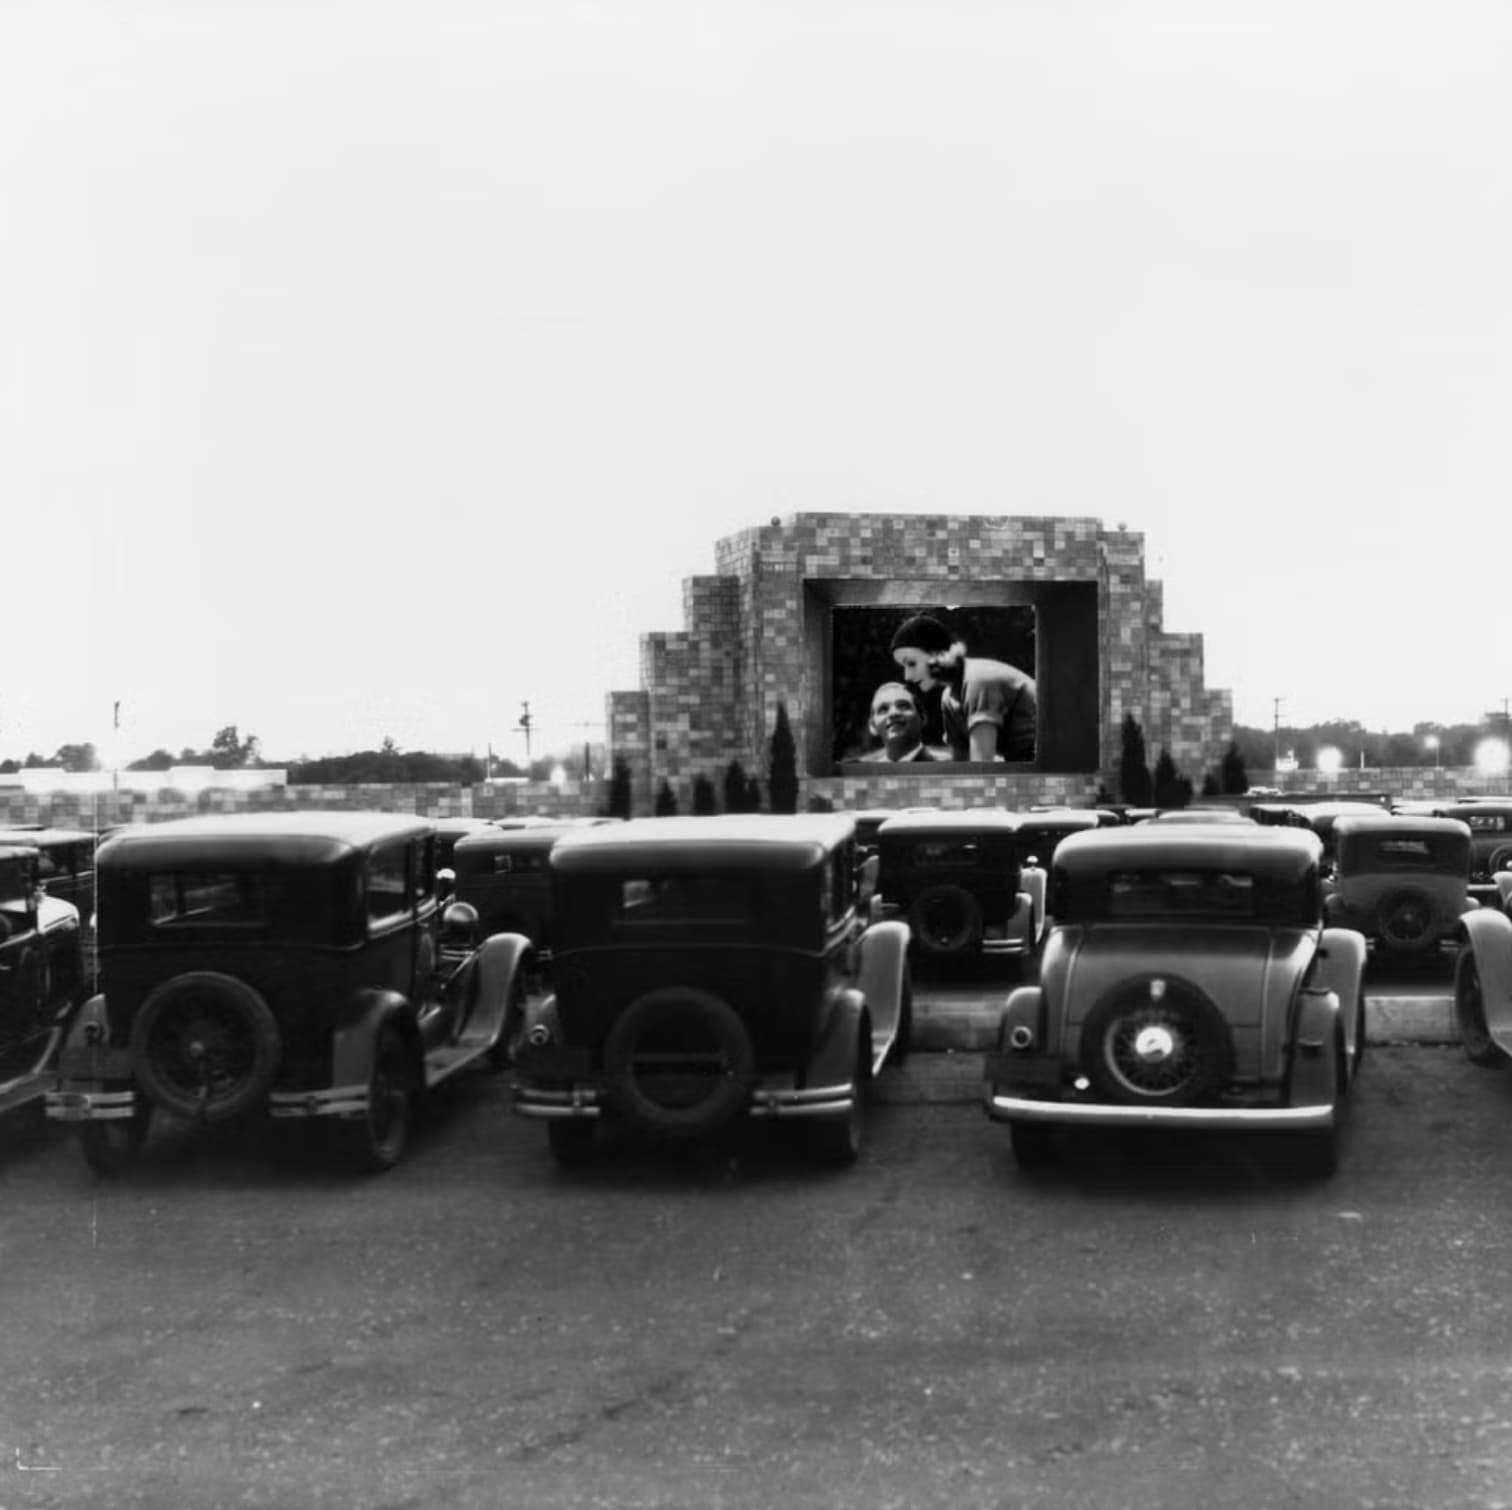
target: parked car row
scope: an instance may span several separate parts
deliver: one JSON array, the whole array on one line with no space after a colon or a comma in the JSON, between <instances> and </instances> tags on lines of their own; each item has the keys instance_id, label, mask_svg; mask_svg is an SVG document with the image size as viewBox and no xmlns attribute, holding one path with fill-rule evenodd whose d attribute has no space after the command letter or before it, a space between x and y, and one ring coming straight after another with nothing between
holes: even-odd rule
<instances>
[{"instance_id":1,"label":"parked car row","mask_svg":"<svg viewBox=\"0 0 1512 1510\"><path fill-rule=\"evenodd\" d=\"M738 816L475 828L452 833L448 866L440 824L407 815L337 812L215 815L121 829L96 854L100 988L89 992L78 964L79 909L38 886L39 852L25 833L0 851L1 1108L44 1096L49 1117L76 1126L84 1159L101 1175L128 1169L158 1114L207 1124L254 1116L327 1128L361 1169L386 1170L402 1158L420 1101L440 1083L471 1065L513 1069L515 1111L544 1125L550 1152L567 1166L590 1159L610 1123L673 1139L707 1138L748 1119L793 1122L819 1162L844 1166L861 1153L869 1087L910 1045L915 963L966 948L1013 961L1022 978L1005 995L996 1047L985 1059L984 1107L1027 1167L1050 1160L1058 1127L1251 1128L1273 1133L1307 1169L1330 1171L1365 1043L1363 973L1370 948L1456 947L1456 1007L1471 1058L1489 1064L1512 1054L1512 871L1498 875L1495 906L1465 898L1469 827L1457 819L1373 814L1338 820L1336 869L1313 828L1210 816L1108 824L1092 813L893 813L863 837L852 815Z\"/></svg>"}]
</instances>

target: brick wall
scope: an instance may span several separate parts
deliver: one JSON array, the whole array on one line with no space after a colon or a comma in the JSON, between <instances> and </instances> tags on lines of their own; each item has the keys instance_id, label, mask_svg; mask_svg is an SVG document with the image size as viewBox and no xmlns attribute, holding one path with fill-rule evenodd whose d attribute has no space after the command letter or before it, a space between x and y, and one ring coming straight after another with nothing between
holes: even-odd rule
<instances>
[{"instance_id":1,"label":"brick wall","mask_svg":"<svg viewBox=\"0 0 1512 1510\"><path fill-rule=\"evenodd\" d=\"M819 795L843 807L905 803L957 806L991 803L1012 806L1090 796L1102 780L1114 786L1123 715L1131 712L1145 729L1152 762L1162 746L1195 784L1220 760L1232 727L1232 697L1205 684L1202 636L1165 630L1161 584L1145 577L1144 537L1088 517L801 514L728 536L714 544L716 574L684 583L684 627L642 635L640 694L616 692L609 697L610 752L629 762L637 791L652 792L666 778L683 812L690 811L693 776L706 773L718 787L723 768L734 759L763 777L778 703L785 703L800 746L800 803ZM950 584L1095 582L1098 593L1098 765L1082 773L963 774L939 777L811 774L803 735L823 696L815 675L803 584L827 579L927 585L948 600Z\"/></svg>"},{"instance_id":2,"label":"brick wall","mask_svg":"<svg viewBox=\"0 0 1512 1510\"><path fill-rule=\"evenodd\" d=\"M449 783L330 785L298 785L249 791L210 789L192 794L165 789L154 792L107 792L95 795L72 793L31 794L0 790L0 823L40 823L58 827L98 829L124 823L160 821L199 813L335 809L407 812L430 817L506 817L518 815L584 816L600 812L608 794L604 782L556 784L543 783L492 783L470 787Z\"/></svg>"}]
</instances>

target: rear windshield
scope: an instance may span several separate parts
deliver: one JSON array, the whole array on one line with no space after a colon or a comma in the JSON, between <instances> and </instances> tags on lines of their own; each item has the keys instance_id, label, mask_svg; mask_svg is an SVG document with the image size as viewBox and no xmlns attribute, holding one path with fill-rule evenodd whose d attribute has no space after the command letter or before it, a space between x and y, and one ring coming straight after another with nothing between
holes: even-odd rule
<instances>
[{"instance_id":1,"label":"rear windshield","mask_svg":"<svg viewBox=\"0 0 1512 1510\"><path fill-rule=\"evenodd\" d=\"M1193 868L1142 868L1117 870L1071 878L1057 871L1052 911L1057 923L1128 920L1166 921L1188 919L1211 921L1250 921L1269 924L1310 925L1316 920L1316 895L1314 882L1252 874L1244 870Z\"/></svg>"},{"instance_id":2,"label":"rear windshield","mask_svg":"<svg viewBox=\"0 0 1512 1510\"><path fill-rule=\"evenodd\" d=\"M153 872L148 879L148 916L152 928L174 929L212 926L256 928L266 925L270 913L267 878L262 873L206 870Z\"/></svg>"},{"instance_id":3,"label":"rear windshield","mask_svg":"<svg viewBox=\"0 0 1512 1510\"><path fill-rule=\"evenodd\" d=\"M1110 917L1163 915L1170 913L1249 917L1255 916L1255 879L1249 872L1206 870L1139 870L1114 872L1107 879L1107 910Z\"/></svg>"},{"instance_id":4,"label":"rear windshield","mask_svg":"<svg viewBox=\"0 0 1512 1510\"><path fill-rule=\"evenodd\" d=\"M626 927L674 924L745 923L754 919L757 911L755 890L749 879L736 877L680 875L649 878L627 878L620 882L613 922Z\"/></svg>"},{"instance_id":5,"label":"rear windshield","mask_svg":"<svg viewBox=\"0 0 1512 1510\"><path fill-rule=\"evenodd\" d=\"M1439 869L1453 871L1464 869L1468 863L1468 842L1460 836L1390 836L1361 835L1348 845L1349 860L1356 869L1419 871Z\"/></svg>"},{"instance_id":6,"label":"rear windshield","mask_svg":"<svg viewBox=\"0 0 1512 1510\"><path fill-rule=\"evenodd\" d=\"M888 843L884 853L888 862L904 867L965 870L990 865L1013 864L1015 852L1011 843L966 837L939 837L902 842Z\"/></svg>"}]
</instances>

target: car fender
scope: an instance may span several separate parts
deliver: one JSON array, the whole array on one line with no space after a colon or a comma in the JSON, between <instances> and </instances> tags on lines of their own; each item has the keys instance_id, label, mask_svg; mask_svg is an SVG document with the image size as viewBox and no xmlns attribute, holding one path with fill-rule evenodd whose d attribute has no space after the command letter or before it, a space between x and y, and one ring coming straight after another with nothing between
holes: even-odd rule
<instances>
[{"instance_id":1,"label":"car fender","mask_svg":"<svg viewBox=\"0 0 1512 1510\"><path fill-rule=\"evenodd\" d=\"M1037 947L1042 939L1046 920L1046 903L1047 881L1046 872L1038 866L1024 866L1020 873L1020 891L1027 895L1031 905L1030 936L1031 945Z\"/></svg>"},{"instance_id":2,"label":"car fender","mask_svg":"<svg viewBox=\"0 0 1512 1510\"><path fill-rule=\"evenodd\" d=\"M1512 872L1504 871L1498 871L1493 878L1495 883L1500 904L1504 912L1512 912Z\"/></svg>"},{"instance_id":3,"label":"car fender","mask_svg":"<svg viewBox=\"0 0 1512 1510\"><path fill-rule=\"evenodd\" d=\"M1472 951L1479 976L1487 1026L1494 1038L1501 1042L1512 1032L1512 916L1492 908L1481 908L1462 919L1460 925L1466 937L1466 947Z\"/></svg>"},{"instance_id":4,"label":"car fender","mask_svg":"<svg viewBox=\"0 0 1512 1510\"><path fill-rule=\"evenodd\" d=\"M338 1016L333 1036L332 1068L333 1086L367 1084L372 1070L375 1044L380 1031L393 1022L413 1052L418 1075L422 1056L418 1026L413 1006L401 993L381 988L363 988L346 999Z\"/></svg>"},{"instance_id":5,"label":"car fender","mask_svg":"<svg viewBox=\"0 0 1512 1510\"><path fill-rule=\"evenodd\" d=\"M822 1031L805 1069L805 1083L811 1087L851 1084L855 1077L855 1048L857 1031L871 1032L871 1022L866 1001L861 990L852 986L841 986L831 993ZM876 1064L876 1039L870 1051L869 1063Z\"/></svg>"},{"instance_id":6,"label":"car fender","mask_svg":"<svg viewBox=\"0 0 1512 1510\"><path fill-rule=\"evenodd\" d=\"M530 939L520 933L499 933L486 938L463 963L447 983L446 994L460 993L466 1005L457 1030L465 1030L470 1040L485 1032L490 1042L495 1041L507 1030L512 1033L519 1026L508 1022L509 1010L516 993L517 981L528 980L534 962L533 945Z\"/></svg>"},{"instance_id":7,"label":"car fender","mask_svg":"<svg viewBox=\"0 0 1512 1510\"><path fill-rule=\"evenodd\" d=\"M1308 983L1314 990L1333 991L1339 1002L1347 1055L1353 1063L1360 1025L1356 1022L1355 1004L1361 999L1363 975L1368 951L1367 939L1359 931L1345 928L1325 928L1322 933L1314 967Z\"/></svg>"},{"instance_id":8,"label":"car fender","mask_svg":"<svg viewBox=\"0 0 1512 1510\"><path fill-rule=\"evenodd\" d=\"M1334 1105L1338 1100L1341 1083L1341 1069L1338 1054L1343 1032L1341 1001L1333 990L1308 985L1299 994L1290 1055L1289 1098L1293 1106Z\"/></svg>"},{"instance_id":9,"label":"car fender","mask_svg":"<svg viewBox=\"0 0 1512 1510\"><path fill-rule=\"evenodd\" d=\"M884 1051L890 1047L899 1030L902 1005L902 990L909 940L909 928L905 922L891 920L874 924L867 928L860 938L855 987L870 1015L874 1037L874 1051Z\"/></svg>"},{"instance_id":10,"label":"car fender","mask_svg":"<svg viewBox=\"0 0 1512 1510\"><path fill-rule=\"evenodd\" d=\"M109 1046L111 1040L110 1027L104 994L96 994L84 1001L76 1010L68 1026L64 1041L65 1046L72 1049Z\"/></svg>"},{"instance_id":11,"label":"car fender","mask_svg":"<svg viewBox=\"0 0 1512 1510\"><path fill-rule=\"evenodd\" d=\"M985 1056L984 1073L987 1082L995 1084L1004 1079L1003 1066L1044 1055L1048 1049L1044 1016L1044 994L1040 986L1016 986L1009 994L1000 1016L994 1048ZM1031 1040L1021 1048L1013 1049L1009 1042L1015 1029L1027 1030Z\"/></svg>"}]
</instances>

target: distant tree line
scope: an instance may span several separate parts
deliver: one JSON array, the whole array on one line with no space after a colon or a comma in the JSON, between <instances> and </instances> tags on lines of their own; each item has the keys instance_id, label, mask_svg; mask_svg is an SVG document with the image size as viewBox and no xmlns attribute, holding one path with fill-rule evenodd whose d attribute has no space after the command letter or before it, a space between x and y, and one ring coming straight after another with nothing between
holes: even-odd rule
<instances>
[{"instance_id":1,"label":"distant tree line","mask_svg":"<svg viewBox=\"0 0 1512 1510\"><path fill-rule=\"evenodd\" d=\"M1282 725L1275 730L1236 725L1232 737L1246 766L1255 770L1272 770L1278 748L1282 757L1294 756L1302 769L1314 769L1319 748L1338 748L1347 767L1362 764L1368 767L1470 766L1476 744L1490 732L1506 736L1511 730L1502 714L1480 722L1445 725L1429 722L1416 723L1410 732L1373 731L1357 721L1335 720L1304 726Z\"/></svg>"}]
</instances>

